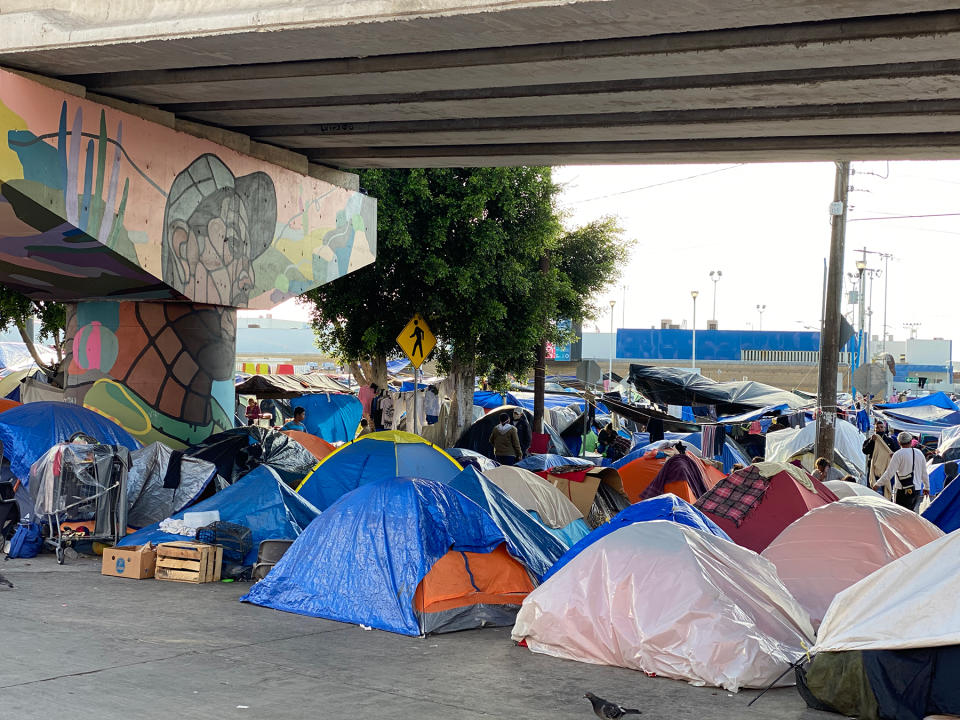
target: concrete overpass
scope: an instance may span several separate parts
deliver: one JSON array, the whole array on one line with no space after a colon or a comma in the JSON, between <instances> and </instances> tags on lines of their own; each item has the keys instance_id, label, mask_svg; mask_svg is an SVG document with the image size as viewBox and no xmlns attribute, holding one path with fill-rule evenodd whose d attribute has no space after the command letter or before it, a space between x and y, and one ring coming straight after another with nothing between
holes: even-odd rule
<instances>
[{"instance_id":1,"label":"concrete overpass","mask_svg":"<svg viewBox=\"0 0 960 720\"><path fill-rule=\"evenodd\" d=\"M749 161L960 157L960 4L933 0L580 0L320 0L292 5L284 0L137 0L6 0L0 10L0 65L67 81L86 89L88 99L106 96L158 108L155 117L213 125L294 153L289 156L337 167Z\"/></svg>"}]
</instances>

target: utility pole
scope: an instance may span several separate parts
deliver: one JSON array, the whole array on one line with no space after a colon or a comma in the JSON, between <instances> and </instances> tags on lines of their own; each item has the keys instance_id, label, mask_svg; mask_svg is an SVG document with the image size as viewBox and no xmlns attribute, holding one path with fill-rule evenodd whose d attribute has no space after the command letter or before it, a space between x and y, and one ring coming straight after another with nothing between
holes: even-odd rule
<instances>
[{"instance_id":1,"label":"utility pole","mask_svg":"<svg viewBox=\"0 0 960 720\"><path fill-rule=\"evenodd\" d=\"M839 358L841 306L843 275L843 259L849 185L850 162L843 160L836 162L834 200L830 207L832 226L825 309L820 341L820 355L818 389L818 405L815 454L832 462L834 455L838 362Z\"/></svg>"}]
</instances>

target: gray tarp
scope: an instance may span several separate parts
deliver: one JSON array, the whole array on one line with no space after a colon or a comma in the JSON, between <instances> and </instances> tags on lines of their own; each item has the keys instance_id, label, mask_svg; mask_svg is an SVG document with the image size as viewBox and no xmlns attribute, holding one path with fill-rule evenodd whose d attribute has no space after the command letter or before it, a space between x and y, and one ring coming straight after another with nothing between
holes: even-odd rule
<instances>
[{"instance_id":1,"label":"gray tarp","mask_svg":"<svg viewBox=\"0 0 960 720\"><path fill-rule=\"evenodd\" d=\"M216 475L216 466L212 463L184 455L160 443L154 443L130 454L132 460L128 478L128 525L138 528L153 524L178 512L195 500Z\"/></svg>"}]
</instances>

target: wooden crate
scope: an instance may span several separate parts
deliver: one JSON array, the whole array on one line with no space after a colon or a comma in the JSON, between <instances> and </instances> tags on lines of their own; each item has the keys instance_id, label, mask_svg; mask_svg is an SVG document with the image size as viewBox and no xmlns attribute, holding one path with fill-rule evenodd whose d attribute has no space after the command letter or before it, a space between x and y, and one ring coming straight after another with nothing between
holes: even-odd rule
<instances>
[{"instance_id":1,"label":"wooden crate","mask_svg":"<svg viewBox=\"0 0 960 720\"><path fill-rule=\"evenodd\" d=\"M217 582L221 579L222 546L185 541L162 543L157 546L157 556L155 578L159 580L193 583Z\"/></svg>"}]
</instances>

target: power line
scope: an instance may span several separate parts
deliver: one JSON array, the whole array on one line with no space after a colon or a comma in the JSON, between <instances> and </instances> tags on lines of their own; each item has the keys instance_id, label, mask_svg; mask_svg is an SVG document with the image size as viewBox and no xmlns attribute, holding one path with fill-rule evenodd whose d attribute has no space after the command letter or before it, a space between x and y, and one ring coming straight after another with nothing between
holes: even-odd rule
<instances>
[{"instance_id":1,"label":"power line","mask_svg":"<svg viewBox=\"0 0 960 720\"><path fill-rule=\"evenodd\" d=\"M745 163L738 164L693 175L674 179L641 187L594 197L581 200L573 201L573 204L588 202L645 190L694 179L734 169L743 166Z\"/></svg>"},{"instance_id":2,"label":"power line","mask_svg":"<svg viewBox=\"0 0 960 720\"><path fill-rule=\"evenodd\" d=\"M848 218L847 222L886 220L909 219L926 218L945 217L960 216L960 213L939 213L935 214L900 215L882 216L884 217Z\"/></svg>"}]
</instances>

